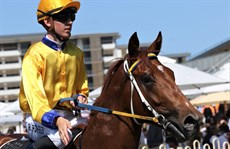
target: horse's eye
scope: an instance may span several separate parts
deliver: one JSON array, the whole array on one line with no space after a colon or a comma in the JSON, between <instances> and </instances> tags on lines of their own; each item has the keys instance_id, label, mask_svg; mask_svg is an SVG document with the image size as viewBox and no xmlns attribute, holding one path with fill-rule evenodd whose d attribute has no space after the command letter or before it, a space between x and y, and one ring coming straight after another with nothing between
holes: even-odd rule
<instances>
[{"instance_id":1,"label":"horse's eye","mask_svg":"<svg viewBox=\"0 0 230 149\"><path fill-rule=\"evenodd\" d=\"M143 75L142 77L141 75L141 80L144 85L148 86L153 85L154 81L153 77L148 75Z\"/></svg>"}]
</instances>

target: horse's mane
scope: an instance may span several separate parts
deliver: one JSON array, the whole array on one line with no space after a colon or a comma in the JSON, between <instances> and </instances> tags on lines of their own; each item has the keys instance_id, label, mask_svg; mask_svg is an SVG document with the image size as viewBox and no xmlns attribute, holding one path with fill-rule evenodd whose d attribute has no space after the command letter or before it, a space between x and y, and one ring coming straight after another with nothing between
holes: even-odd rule
<instances>
[{"instance_id":1,"label":"horse's mane","mask_svg":"<svg viewBox=\"0 0 230 149\"><path fill-rule=\"evenodd\" d=\"M106 91L107 91L110 84L111 80L116 72L117 72L119 68L124 61L124 59L118 59L116 62L112 63L112 64L109 68L105 76L103 85L101 93L99 97L97 98L95 103L93 104L95 105L99 105L97 104L101 102L99 101L103 101L104 97L105 93L106 95ZM91 115L90 113L91 117L95 111L91 111Z\"/></svg>"},{"instance_id":2,"label":"horse's mane","mask_svg":"<svg viewBox=\"0 0 230 149\"><path fill-rule=\"evenodd\" d=\"M102 93L105 89L106 91L109 85L110 81L120 66L124 61L124 59L120 59L118 60L112 64L109 68L109 69L106 74L105 76L104 83L102 90Z\"/></svg>"},{"instance_id":3,"label":"horse's mane","mask_svg":"<svg viewBox=\"0 0 230 149\"><path fill-rule=\"evenodd\" d=\"M116 72L120 66L124 61L126 59L130 60L131 61L136 61L136 58L130 58L128 54L123 58L119 59L110 66L108 71L107 72L105 76L104 83L102 90L102 91L107 89L109 83L113 76ZM140 52L142 56L140 57L143 57L143 55L146 55L147 51L142 49L140 51L139 49L139 54Z\"/></svg>"},{"instance_id":4,"label":"horse's mane","mask_svg":"<svg viewBox=\"0 0 230 149\"><path fill-rule=\"evenodd\" d=\"M136 58L130 58L128 54L123 58L119 59L110 66L108 71L107 72L105 76L104 83L102 90L102 93L105 89L106 91L112 78L120 66L124 61L126 59L128 59L130 61L136 61ZM142 52L143 54L143 51Z\"/></svg>"}]
</instances>

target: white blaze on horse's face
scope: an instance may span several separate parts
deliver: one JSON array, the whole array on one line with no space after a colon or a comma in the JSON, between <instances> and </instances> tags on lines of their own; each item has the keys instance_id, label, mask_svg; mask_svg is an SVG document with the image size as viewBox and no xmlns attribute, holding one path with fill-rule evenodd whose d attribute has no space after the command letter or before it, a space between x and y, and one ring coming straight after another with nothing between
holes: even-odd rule
<instances>
[{"instance_id":1,"label":"white blaze on horse's face","mask_svg":"<svg viewBox=\"0 0 230 149\"><path fill-rule=\"evenodd\" d=\"M164 72L164 70L162 65L159 65L157 66L158 70L159 70L163 72Z\"/></svg>"}]
</instances>

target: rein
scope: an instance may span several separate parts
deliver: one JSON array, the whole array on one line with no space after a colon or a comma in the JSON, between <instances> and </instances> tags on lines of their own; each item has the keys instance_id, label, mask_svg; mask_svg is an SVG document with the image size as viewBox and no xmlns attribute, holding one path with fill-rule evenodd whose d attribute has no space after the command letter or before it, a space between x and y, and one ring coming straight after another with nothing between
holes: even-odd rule
<instances>
[{"instance_id":1,"label":"rein","mask_svg":"<svg viewBox=\"0 0 230 149\"><path fill-rule=\"evenodd\" d=\"M132 114L124 112L113 110L106 108L101 107L87 104L80 103L76 100L76 96L71 97L73 98L61 98L58 103L59 104L66 101L74 101L76 107L77 106L81 108L85 108L89 110L99 111L100 112L108 114L112 114L122 116L134 118L145 120L152 121L157 123L158 121L159 120L155 117L141 116L143 115Z\"/></svg>"}]
</instances>

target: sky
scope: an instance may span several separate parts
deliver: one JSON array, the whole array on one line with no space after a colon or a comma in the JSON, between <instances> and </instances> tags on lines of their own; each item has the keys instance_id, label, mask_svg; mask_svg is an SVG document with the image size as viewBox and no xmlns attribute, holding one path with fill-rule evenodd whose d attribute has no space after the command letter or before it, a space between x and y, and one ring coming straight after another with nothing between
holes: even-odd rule
<instances>
[{"instance_id":1,"label":"sky","mask_svg":"<svg viewBox=\"0 0 230 149\"><path fill-rule=\"evenodd\" d=\"M162 31L163 39L161 54L165 55L166 54L183 53L188 52L193 56L197 55L230 39L230 0L80 0L81 4L81 7L77 14L72 31L72 35L99 33L117 33L121 36L117 41L117 45L126 45L131 35L135 32L137 32L140 43L151 43L156 37L159 31ZM45 31L43 27L37 23L36 16L36 12L39 0L0 0L0 36L9 35L22 34L45 33Z\"/></svg>"}]
</instances>

